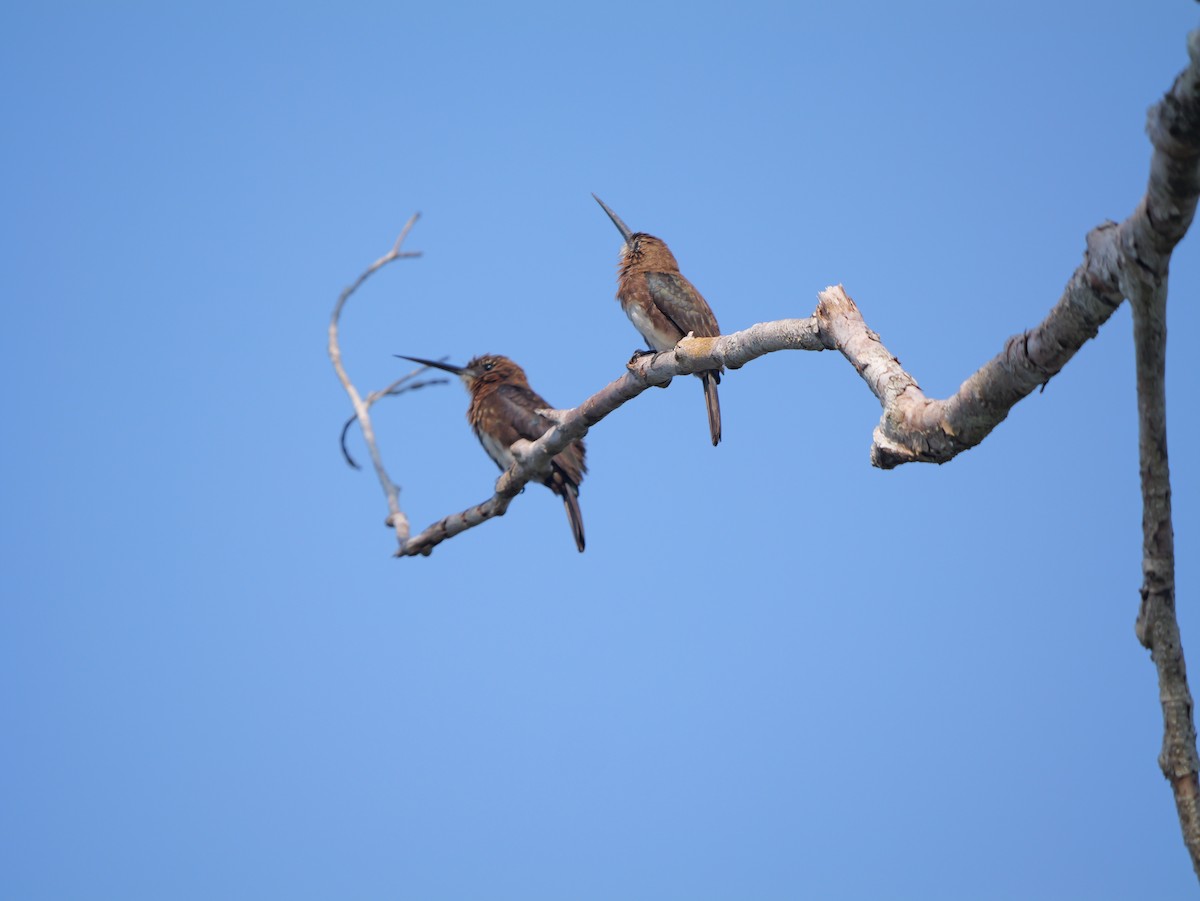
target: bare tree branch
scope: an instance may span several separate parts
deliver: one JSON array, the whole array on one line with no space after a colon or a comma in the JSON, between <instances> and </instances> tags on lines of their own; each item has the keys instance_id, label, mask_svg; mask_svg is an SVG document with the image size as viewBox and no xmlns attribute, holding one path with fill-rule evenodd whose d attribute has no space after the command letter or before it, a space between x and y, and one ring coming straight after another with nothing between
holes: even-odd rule
<instances>
[{"instance_id":1,"label":"bare tree branch","mask_svg":"<svg viewBox=\"0 0 1200 901\"><path fill-rule=\"evenodd\" d=\"M1157 670L1165 733L1158 763L1172 787L1184 841L1200 877L1200 759L1197 754L1193 707L1175 607L1174 550L1166 423L1166 304L1170 255L1192 221L1200 191L1200 30L1189 35L1190 68L1184 71L1164 99L1149 112L1147 131L1155 148L1146 196L1122 237L1122 289L1132 302L1137 377L1140 471L1143 500L1143 581L1139 612L1135 626L1137 637L1150 651Z\"/></svg>"},{"instance_id":2,"label":"bare tree branch","mask_svg":"<svg viewBox=\"0 0 1200 901\"><path fill-rule=\"evenodd\" d=\"M392 251L369 268L339 299L330 327L330 357L353 403L388 502L399 545L396 556L428 555L441 542L503 513L528 481L546 476L551 458L617 408L651 386L666 386L676 376L724 366L733 370L764 354L784 349L840 351L870 387L884 410L871 449L871 464L886 469L910 462L945 462L981 442L1017 402L1048 382L1103 325L1127 296L1132 303L1137 361L1140 465L1144 507L1144 578L1136 632L1157 666L1164 719L1164 740L1159 762L1174 791L1185 843L1200 876L1200 767L1190 694L1175 609L1174 558L1165 416L1165 315L1170 255L1193 221L1200 191L1200 30L1188 36L1190 62L1163 100L1150 111L1147 128L1153 147L1147 193L1124 223L1106 222L1088 233L1085 255L1055 305L1040 324L1008 340L1001 352L967 379L955 394L943 400L929 399L872 330L841 285L821 291L814 317L757 324L743 331L713 338L686 337L673 351L631 359L626 373L573 409L552 412L556 425L535 442L519 441L512 449L516 462L497 480L493 497L462 512L445 517L410 538L395 487L383 469L367 414L370 404L400 383L362 400L342 369L336 341L338 316L347 298L372 272L401 255L399 247L416 218L410 219Z\"/></svg>"},{"instance_id":3,"label":"bare tree branch","mask_svg":"<svg viewBox=\"0 0 1200 901\"><path fill-rule=\"evenodd\" d=\"M1056 374L1115 311L1128 293L1123 288L1123 273L1140 259L1139 248L1148 245L1163 257L1163 273L1172 248L1186 232L1196 209L1197 106L1200 101L1197 52L1198 31L1189 35L1190 64L1161 103L1151 113L1149 129L1154 147L1148 191L1136 210L1123 224L1105 223L1089 232L1083 263L1076 269L1058 302L1039 325L1008 340L1002 352L967 379L956 394L944 400L929 399L864 323L844 292L825 290L816 313L830 347L839 349L863 377L884 406L882 419L875 431L871 462L885 470L909 462L945 462L982 441L1007 415L1011 407Z\"/></svg>"},{"instance_id":4,"label":"bare tree branch","mask_svg":"<svg viewBox=\"0 0 1200 901\"><path fill-rule=\"evenodd\" d=\"M1139 640L1149 649L1157 670L1165 733L1158 762L1174 793L1184 841L1192 857L1194 869L1200 876L1200 760L1197 756L1192 697L1187 683L1186 668L1175 606L1174 549L1166 431L1165 383L1165 330L1166 278L1156 286L1144 285L1145 290L1132 292L1137 374L1140 470L1143 500L1143 580L1141 602L1135 628Z\"/></svg>"},{"instance_id":5,"label":"bare tree branch","mask_svg":"<svg viewBox=\"0 0 1200 901\"><path fill-rule=\"evenodd\" d=\"M402 544L395 556L427 556L437 544L506 512L511 501L527 483L548 473L551 459L573 441L585 436L591 427L629 400L651 387L668 385L674 376L719 367L738 368L755 358L777 350L794 349L819 351L823 349L814 319L797 319L758 324L743 331L717 338L685 338L673 351L636 357L628 365L626 374L587 399L576 408L553 412L558 424L535 442L518 441L511 449L517 462L497 479L494 496L464 511L443 518Z\"/></svg>"},{"instance_id":6,"label":"bare tree branch","mask_svg":"<svg viewBox=\"0 0 1200 901\"><path fill-rule=\"evenodd\" d=\"M391 250L372 264L347 288L340 295L333 311L328 331L328 353L339 380L349 396L364 436L377 476L386 496L389 509L388 523L395 531L398 542L402 548L409 535L409 523L399 507L398 489L386 472L376 442L368 411L370 404L364 401L350 379L342 363L338 337L340 316L347 301L366 279L387 264L397 259L421 256L419 252L401 252L403 243L420 214L413 214L403 227Z\"/></svg>"}]
</instances>

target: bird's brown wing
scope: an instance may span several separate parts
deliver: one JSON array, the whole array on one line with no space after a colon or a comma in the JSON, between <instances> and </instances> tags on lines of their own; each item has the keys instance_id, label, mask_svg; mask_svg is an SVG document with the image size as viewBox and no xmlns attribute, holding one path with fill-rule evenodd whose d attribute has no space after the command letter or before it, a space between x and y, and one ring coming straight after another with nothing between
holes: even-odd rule
<instances>
[{"instance_id":1,"label":"bird's brown wing","mask_svg":"<svg viewBox=\"0 0 1200 901\"><path fill-rule=\"evenodd\" d=\"M537 440L556 423L536 411L551 406L525 385L499 384L487 393L476 416L472 416L472 424L489 455L503 469L512 464L510 447L519 439ZM586 469L582 441L575 441L551 460L551 472L542 482L563 500L577 549L582 553L585 548L583 523L578 501L579 484Z\"/></svg>"},{"instance_id":2,"label":"bird's brown wing","mask_svg":"<svg viewBox=\"0 0 1200 901\"><path fill-rule=\"evenodd\" d=\"M715 337L721 333L715 316L703 297L685 277L678 273L647 272L645 276L651 297L660 311L671 320L684 336L690 332L699 337Z\"/></svg>"},{"instance_id":3,"label":"bird's brown wing","mask_svg":"<svg viewBox=\"0 0 1200 901\"><path fill-rule=\"evenodd\" d=\"M511 424L513 428L505 430L503 437L510 445L520 437L534 442L556 423L535 411L553 407L532 390L519 386L505 384L498 387L494 394L495 402L501 406L503 421ZM569 445L551 460L552 469L577 489L586 471L585 452L582 440L577 440Z\"/></svg>"},{"instance_id":4,"label":"bird's brown wing","mask_svg":"<svg viewBox=\"0 0 1200 901\"><path fill-rule=\"evenodd\" d=\"M505 430L513 432L512 441L522 438L532 441L538 439L554 424L552 420L538 413L537 409L552 408L539 394L523 386L501 383L493 393L493 399L499 419L512 427Z\"/></svg>"}]
</instances>

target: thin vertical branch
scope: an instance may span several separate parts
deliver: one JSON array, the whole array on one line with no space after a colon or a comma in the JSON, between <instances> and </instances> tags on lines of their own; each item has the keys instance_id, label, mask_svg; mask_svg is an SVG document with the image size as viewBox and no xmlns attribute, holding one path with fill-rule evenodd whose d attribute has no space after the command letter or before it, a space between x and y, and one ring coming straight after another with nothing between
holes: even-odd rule
<instances>
[{"instance_id":1,"label":"thin vertical branch","mask_svg":"<svg viewBox=\"0 0 1200 901\"><path fill-rule=\"evenodd\" d=\"M1161 102L1149 111L1147 130L1154 148L1148 188L1137 214L1121 227L1121 288L1132 304L1136 363L1140 475L1143 500L1143 584L1135 630L1139 640L1149 649L1157 672L1164 727L1159 763L1172 788L1184 842L1191 856L1194 871L1200 876L1200 762L1192 700L1176 612L1174 543L1166 423L1166 317L1168 274L1171 253L1193 220L1200 191L1200 30L1189 35L1190 64Z\"/></svg>"},{"instance_id":2,"label":"thin vertical branch","mask_svg":"<svg viewBox=\"0 0 1200 901\"><path fill-rule=\"evenodd\" d=\"M338 378L351 401L380 484L386 496L389 510L387 522L394 530L399 544L402 549L408 538L410 529L408 519L400 509L398 488L388 475L379 452L369 414L369 403L364 400L348 376L342 362L338 337L340 316L348 299L368 278L381 268L397 259L421 256L419 252L402 252L401 248L411 229L419 217L419 213L414 213L406 223L390 251L370 265L339 297L332 314L328 332L328 353Z\"/></svg>"},{"instance_id":3,"label":"thin vertical branch","mask_svg":"<svg viewBox=\"0 0 1200 901\"><path fill-rule=\"evenodd\" d=\"M1197 755L1193 709L1175 604L1174 549L1166 425L1165 366L1166 330L1165 326L1166 282L1132 297L1137 376L1140 475L1143 500L1143 581L1136 633L1143 645L1149 649L1157 671L1164 726L1159 765L1172 787L1184 841L1192 859L1194 869L1200 877L1200 759Z\"/></svg>"}]
</instances>

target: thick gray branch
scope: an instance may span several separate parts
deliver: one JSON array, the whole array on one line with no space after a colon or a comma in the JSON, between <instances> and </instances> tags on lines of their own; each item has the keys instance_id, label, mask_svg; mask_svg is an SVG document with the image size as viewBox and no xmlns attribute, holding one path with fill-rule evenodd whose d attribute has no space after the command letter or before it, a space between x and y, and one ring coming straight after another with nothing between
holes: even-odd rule
<instances>
[{"instance_id":1,"label":"thick gray branch","mask_svg":"<svg viewBox=\"0 0 1200 901\"><path fill-rule=\"evenodd\" d=\"M1197 754L1193 707L1175 607L1174 549L1166 422L1166 305L1170 255L1192 221L1200 191L1200 33L1190 34L1189 47L1192 63L1161 102L1149 112L1147 131L1155 148L1146 196L1122 237L1122 290L1131 299L1136 357L1140 471L1143 502L1143 581L1139 612L1135 626L1137 637L1149 650L1157 671L1165 734L1158 761L1173 790L1182 833L1196 872L1200 876L1200 759Z\"/></svg>"},{"instance_id":2,"label":"thick gray branch","mask_svg":"<svg viewBox=\"0 0 1200 901\"><path fill-rule=\"evenodd\" d=\"M1170 256L1192 223L1200 194L1200 30L1188 36L1190 63L1161 102L1150 110L1147 128L1153 147L1147 191L1135 211L1122 224L1106 223L1089 233L1086 254L1056 305L1037 327L1010 339L1001 353L970 377L950 399L930 400L864 323L855 305L839 286L822 292L816 315L826 344L843 352L882 403L883 415L874 437L871 462L885 469L913 461L944 462L982 441L1005 417L1014 404L1055 375L1128 297L1132 303L1137 363L1140 468L1143 499L1143 588L1135 632L1151 653L1158 675L1165 730L1159 764L1173 788L1184 841L1200 876L1200 780L1192 700L1175 609L1174 555L1165 407L1166 304Z\"/></svg>"},{"instance_id":3,"label":"thick gray branch","mask_svg":"<svg viewBox=\"0 0 1200 901\"><path fill-rule=\"evenodd\" d=\"M1171 250L1187 231L1195 212L1198 190L1196 169L1198 100L1198 31L1189 35L1190 64L1163 100L1150 111L1148 130L1154 145L1147 193L1131 216L1119 225L1108 222L1089 232L1084 258L1046 318L1035 327L1008 340L1003 350L964 382L956 394L943 400L929 399L864 323L856 307L839 287L822 292L816 315L828 347L840 350L869 384L884 408L871 451L872 464L886 469L910 462L945 462L982 441L1018 401L1049 381L1113 313L1128 294L1126 272L1154 254L1162 258L1163 273Z\"/></svg>"},{"instance_id":4,"label":"thick gray branch","mask_svg":"<svg viewBox=\"0 0 1200 901\"><path fill-rule=\"evenodd\" d=\"M1116 286L1118 267L1116 245L1117 227L1109 222L1088 234L1088 251L1059 300L1039 325L1008 340L1003 350L964 382L957 393L945 399L930 399L864 322L855 304L840 286L822 290L816 313L827 348L838 350L850 361L880 401L884 413L874 433L871 464L886 469L913 462L943 463L980 443L1006 417L1010 409L1061 370L1081 346L1095 334L1123 300Z\"/></svg>"}]
</instances>

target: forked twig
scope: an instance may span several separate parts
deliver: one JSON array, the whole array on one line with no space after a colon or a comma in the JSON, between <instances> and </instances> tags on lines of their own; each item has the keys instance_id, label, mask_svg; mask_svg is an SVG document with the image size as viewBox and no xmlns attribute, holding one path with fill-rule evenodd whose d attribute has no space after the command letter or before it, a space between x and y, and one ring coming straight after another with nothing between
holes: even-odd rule
<instances>
[{"instance_id":1,"label":"forked twig","mask_svg":"<svg viewBox=\"0 0 1200 901\"><path fill-rule=\"evenodd\" d=\"M397 396L404 393L435 385L447 384L449 380L444 378L436 378L404 384L410 379L416 376L420 370L415 370L398 379L386 387L373 392L364 399L368 408L376 402L386 396ZM347 447L347 438L350 427L357 421L357 413L350 416L344 424L340 438L340 446L344 457L349 466L357 470L362 468L353 458Z\"/></svg>"},{"instance_id":2,"label":"forked twig","mask_svg":"<svg viewBox=\"0 0 1200 901\"><path fill-rule=\"evenodd\" d=\"M387 522L394 530L399 544L403 547L409 535L409 524L399 505L398 488L387 473L377 446L369 414L370 403L363 399L349 377L343 365L338 338L339 322L342 311L350 296L372 275L381 268L397 259L419 257L421 252L405 252L400 249L420 214L414 213L403 227L391 250L372 264L347 288L340 295L331 316L328 334L328 353L339 380L350 398L370 454L375 471L386 496L389 510Z\"/></svg>"}]
</instances>

